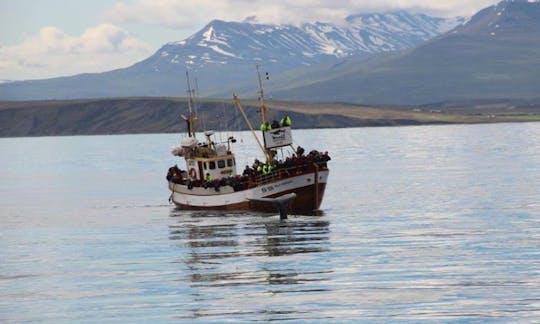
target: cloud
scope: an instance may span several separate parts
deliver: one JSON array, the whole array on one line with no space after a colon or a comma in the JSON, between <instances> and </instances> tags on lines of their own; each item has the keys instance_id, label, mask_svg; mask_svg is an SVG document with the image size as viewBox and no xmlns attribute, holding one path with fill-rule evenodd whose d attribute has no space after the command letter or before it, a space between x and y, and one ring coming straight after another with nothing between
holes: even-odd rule
<instances>
[{"instance_id":1,"label":"cloud","mask_svg":"<svg viewBox=\"0 0 540 324\"><path fill-rule=\"evenodd\" d=\"M247 17L257 17L257 21L269 23L288 23L297 24L308 21L340 22L348 15L360 13L388 11L406 9L442 16L472 15L478 10L498 2L497 0L380 0L376 1L368 0L275 0L271 1L263 0L135 0L131 2L117 2L105 15L106 19L118 23L133 23L158 25L178 29L187 29L202 25L215 18L231 21L242 21Z\"/></svg>"},{"instance_id":2,"label":"cloud","mask_svg":"<svg viewBox=\"0 0 540 324\"><path fill-rule=\"evenodd\" d=\"M105 14L105 20L112 21L118 23L137 23L159 25L175 28L189 28L193 27L193 23L208 22L215 16L209 13L222 13L229 17L237 15L230 13L236 11L230 5L231 0L216 1L214 0L182 1L172 0L139 0L134 3L118 2L110 9Z\"/></svg>"},{"instance_id":3,"label":"cloud","mask_svg":"<svg viewBox=\"0 0 540 324\"><path fill-rule=\"evenodd\" d=\"M0 78L23 79L41 77L50 77L74 74L84 72L98 72L129 65L140 59L147 57L151 52L150 46L138 40L134 36L117 26L106 23L85 30L81 35L75 36L69 35L59 28L50 26L41 28L38 34L29 37L19 44L12 46L0 48Z\"/></svg>"}]
</instances>

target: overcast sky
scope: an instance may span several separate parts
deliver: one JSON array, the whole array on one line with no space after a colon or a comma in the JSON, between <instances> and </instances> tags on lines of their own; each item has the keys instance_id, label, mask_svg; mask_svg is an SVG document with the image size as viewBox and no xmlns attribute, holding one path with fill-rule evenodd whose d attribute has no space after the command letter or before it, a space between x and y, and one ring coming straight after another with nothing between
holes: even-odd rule
<instances>
[{"instance_id":1,"label":"overcast sky","mask_svg":"<svg viewBox=\"0 0 540 324\"><path fill-rule=\"evenodd\" d=\"M340 23L346 16L358 13L390 11L404 9L440 16L470 16L482 8L495 4L497 0L288 0L128 0L121 1L107 0L79 1L75 0L0 0L0 80L16 80L45 78L89 72L98 72L128 66L149 56L165 43L185 39L215 18L230 21L241 21L248 17L257 17L257 21L267 23L288 23L297 24L307 21L317 21Z\"/></svg>"}]
</instances>

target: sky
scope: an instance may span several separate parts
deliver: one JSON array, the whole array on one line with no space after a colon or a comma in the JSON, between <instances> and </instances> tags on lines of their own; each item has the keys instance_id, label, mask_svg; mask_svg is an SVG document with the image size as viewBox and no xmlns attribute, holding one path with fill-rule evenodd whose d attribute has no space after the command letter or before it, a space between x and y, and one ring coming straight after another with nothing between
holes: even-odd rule
<instances>
[{"instance_id":1,"label":"sky","mask_svg":"<svg viewBox=\"0 0 540 324\"><path fill-rule=\"evenodd\" d=\"M101 72L129 66L150 56L166 43L183 40L198 31L214 18L229 21L242 21L249 17L256 17L256 22L298 24L309 21L319 21L339 24L349 15L361 13L409 10L443 17L458 16L471 16L479 10L498 2L496 0L285 0L67 0L0 0L0 81L38 79L86 73Z\"/></svg>"}]
</instances>

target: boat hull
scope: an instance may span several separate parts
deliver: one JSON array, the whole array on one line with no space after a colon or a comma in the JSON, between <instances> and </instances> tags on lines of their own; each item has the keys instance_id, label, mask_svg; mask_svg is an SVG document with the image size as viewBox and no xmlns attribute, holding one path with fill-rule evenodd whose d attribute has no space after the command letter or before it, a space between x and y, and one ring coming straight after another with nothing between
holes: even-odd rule
<instances>
[{"instance_id":1,"label":"boat hull","mask_svg":"<svg viewBox=\"0 0 540 324\"><path fill-rule=\"evenodd\" d=\"M171 201L176 205L183 209L196 210L249 210L267 212L274 212L275 210L269 205L253 201L253 199L268 198L273 198L294 192L297 196L291 204L290 209L290 213L303 214L310 213L319 209L323 198L329 173L328 169L323 171L313 172L304 174L266 183L249 189L238 191L234 191L232 187L228 186L222 186L217 193L214 188L206 188L197 187L190 189L186 186L169 182L169 188L171 191Z\"/></svg>"}]
</instances>

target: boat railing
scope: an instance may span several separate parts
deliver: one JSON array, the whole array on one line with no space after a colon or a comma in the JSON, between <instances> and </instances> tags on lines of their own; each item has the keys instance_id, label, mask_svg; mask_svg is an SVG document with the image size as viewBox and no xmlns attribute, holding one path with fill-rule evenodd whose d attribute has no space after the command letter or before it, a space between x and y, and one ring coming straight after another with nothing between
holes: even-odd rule
<instances>
[{"instance_id":1,"label":"boat railing","mask_svg":"<svg viewBox=\"0 0 540 324\"><path fill-rule=\"evenodd\" d=\"M279 175L277 171L273 171L266 174L261 174L256 176L255 179L255 183L257 186L265 184L276 181L280 179Z\"/></svg>"},{"instance_id":2,"label":"boat railing","mask_svg":"<svg viewBox=\"0 0 540 324\"><path fill-rule=\"evenodd\" d=\"M257 186L269 183L288 178L294 176L300 175L311 172L315 171L315 164L321 170L328 168L326 162L317 162L313 161L311 164L307 164L297 165L289 167L280 167L265 174L260 174L256 175L254 179Z\"/></svg>"},{"instance_id":3,"label":"boat railing","mask_svg":"<svg viewBox=\"0 0 540 324\"><path fill-rule=\"evenodd\" d=\"M259 173L249 176L238 176L234 178L228 178L230 182L225 178L208 182L201 180L191 180L185 175L178 177L171 177L167 176L167 179L173 183L181 185L186 185L190 188L197 187L204 187L205 185L209 187L219 187L227 184L232 185L235 189L235 191L249 188L274 182L296 176L312 172L316 170L327 170L327 165L326 161L310 161L310 162L287 167L282 165L267 173Z\"/></svg>"}]
</instances>

